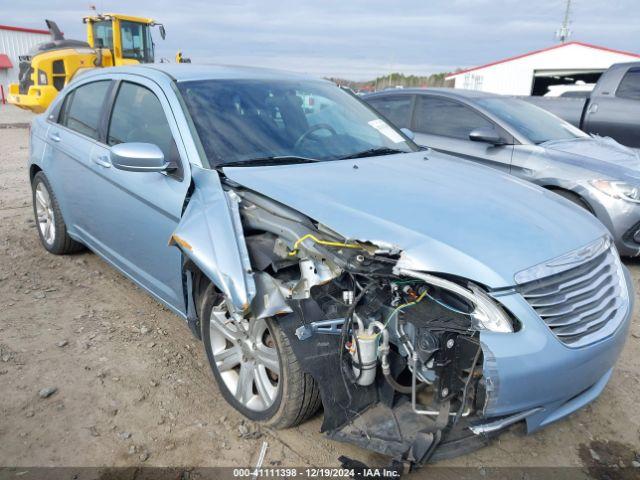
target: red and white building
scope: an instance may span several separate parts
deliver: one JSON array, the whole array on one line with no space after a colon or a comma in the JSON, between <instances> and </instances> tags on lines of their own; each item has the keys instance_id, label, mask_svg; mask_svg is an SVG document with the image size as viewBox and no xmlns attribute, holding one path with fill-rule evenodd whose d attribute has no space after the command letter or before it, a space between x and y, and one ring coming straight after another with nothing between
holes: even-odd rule
<instances>
[{"instance_id":1,"label":"red and white building","mask_svg":"<svg viewBox=\"0 0 640 480\"><path fill-rule=\"evenodd\" d=\"M460 71L448 76L446 80L455 80L455 88L477 90L510 95L545 95L550 85L571 84L581 81L588 84L595 83L602 72L615 63L640 61L640 54L632 53L574 41L531 52Z\"/></svg>"},{"instance_id":2,"label":"red and white building","mask_svg":"<svg viewBox=\"0 0 640 480\"><path fill-rule=\"evenodd\" d=\"M10 26L4 25L0 25L0 83L3 87L6 95L9 83L14 83L18 81L19 69L19 56L27 55L35 45L51 40L48 30L43 30Z\"/></svg>"}]
</instances>

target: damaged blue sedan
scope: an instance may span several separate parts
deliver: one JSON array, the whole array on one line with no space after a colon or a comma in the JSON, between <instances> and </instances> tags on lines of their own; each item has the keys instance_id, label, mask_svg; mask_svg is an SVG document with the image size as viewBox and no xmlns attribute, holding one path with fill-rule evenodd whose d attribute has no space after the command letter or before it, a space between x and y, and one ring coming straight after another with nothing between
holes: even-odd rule
<instances>
[{"instance_id":1,"label":"damaged blue sedan","mask_svg":"<svg viewBox=\"0 0 640 480\"><path fill-rule=\"evenodd\" d=\"M195 336L201 339L223 398L246 417L281 429L299 424L324 407L323 431L331 437L388 455L405 469L475 449L512 424L524 422L529 433L568 415L595 399L604 389L627 336L633 305L632 282L607 231L593 216L559 196L500 172L421 148L358 99L330 82L269 70L213 66L149 65L95 70L77 77L32 125L29 170L37 228L43 247L55 255L90 248L186 321Z\"/></svg>"}]
</instances>

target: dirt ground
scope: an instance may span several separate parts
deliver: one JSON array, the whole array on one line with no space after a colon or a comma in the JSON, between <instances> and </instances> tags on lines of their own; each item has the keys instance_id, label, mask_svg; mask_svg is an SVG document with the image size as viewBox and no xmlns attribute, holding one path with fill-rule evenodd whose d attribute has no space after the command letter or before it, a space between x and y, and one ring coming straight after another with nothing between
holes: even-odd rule
<instances>
[{"instance_id":1,"label":"dirt ground","mask_svg":"<svg viewBox=\"0 0 640 480\"><path fill-rule=\"evenodd\" d=\"M321 414L300 427L282 431L270 431L246 421L226 404L216 389L203 349L184 323L91 252L65 257L49 255L39 244L32 213L30 189L27 178L28 130L24 128L0 129L0 466L254 466L264 441L268 442L264 466L339 466L338 456L346 455L373 465L384 465L387 460L355 447L331 441L319 433ZM446 467L463 466L478 468L538 466L577 467L597 478L606 466L630 467L640 452L640 325L636 314L628 341L609 385L597 401L576 414L533 435L525 437L519 429L505 433L494 444L472 454L437 464ZM640 262L627 261L636 282L640 280ZM39 391L49 387L57 389L50 397L41 399Z\"/></svg>"}]
</instances>

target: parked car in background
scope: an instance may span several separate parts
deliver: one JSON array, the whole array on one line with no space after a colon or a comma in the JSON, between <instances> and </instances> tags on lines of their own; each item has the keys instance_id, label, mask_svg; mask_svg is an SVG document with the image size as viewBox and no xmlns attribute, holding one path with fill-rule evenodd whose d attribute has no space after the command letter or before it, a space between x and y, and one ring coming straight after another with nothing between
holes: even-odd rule
<instances>
[{"instance_id":1,"label":"parked car in background","mask_svg":"<svg viewBox=\"0 0 640 480\"><path fill-rule=\"evenodd\" d=\"M621 256L635 256L640 253L640 156L638 151L624 146L609 138L593 137L546 111L520 99L481 92L456 89L415 89L392 93L380 92L363 98L397 126L412 130L418 144L465 159L475 161L532 182L557 193L594 214L611 231Z\"/></svg>"},{"instance_id":2,"label":"parked car in background","mask_svg":"<svg viewBox=\"0 0 640 480\"><path fill-rule=\"evenodd\" d=\"M324 406L323 432L394 458L405 467L477 448L502 429L522 421L530 433L585 406L603 391L625 342L633 309L633 285L605 228L595 218L549 192L510 176L434 152L427 154L355 96L326 81L272 70L180 64L160 64L88 71L66 87L45 114L32 121L29 170L37 228L43 248L58 255L89 247L186 321L202 344L223 397L244 416L280 429L301 423ZM302 99L309 97L325 107L307 112Z\"/></svg>"},{"instance_id":3,"label":"parked car in background","mask_svg":"<svg viewBox=\"0 0 640 480\"><path fill-rule=\"evenodd\" d=\"M632 62L613 65L601 75L593 90L585 97L570 95L562 95L558 98L554 98L535 96L521 98L547 110L588 133L612 138L624 145L640 149L640 62Z\"/></svg>"}]
</instances>

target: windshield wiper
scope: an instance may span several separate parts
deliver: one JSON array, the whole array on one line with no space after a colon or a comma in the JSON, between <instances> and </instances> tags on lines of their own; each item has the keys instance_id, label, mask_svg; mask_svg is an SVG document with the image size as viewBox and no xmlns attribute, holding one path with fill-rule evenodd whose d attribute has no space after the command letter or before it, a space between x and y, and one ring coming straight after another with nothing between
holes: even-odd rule
<instances>
[{"instance_id":1,"label":"windshield wiper","mask_svg":"<svg viewBox=\"0 0 640 480\"><path fill-rule=\"evenodd\" d=\"M388 155L402 153L408 153L404 151L397 149L385 147L381 147L377 148L373 148L354 153L349 155L338 158L341 160L361 158L377 156Z\"/></svg>"},{"instance_id":2,"label":"windshield wiper","mask_svg":"<svg viewBox=\"0 0 640 480\"><path fill-rule=\"evenodd\" d=\"M283 156L271 156L228 162L221 164L220 167L253 166L267 166L291 164L306 163L312 163L319 162L320 160L312 158L297 156L291 156L285 155Z\"/></svg>"}]
</instances>

